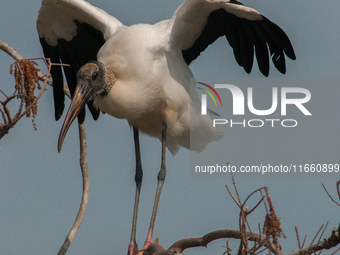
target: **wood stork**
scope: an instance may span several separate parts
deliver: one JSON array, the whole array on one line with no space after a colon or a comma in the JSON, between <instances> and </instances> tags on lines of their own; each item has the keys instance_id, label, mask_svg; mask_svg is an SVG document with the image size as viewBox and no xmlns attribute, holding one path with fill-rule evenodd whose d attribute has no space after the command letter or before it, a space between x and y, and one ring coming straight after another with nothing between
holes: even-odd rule
<instances>
[{"instance_id":1,"label":"wood stork","mask_svg":"<svg viewBox=\"0 0 340 255\"><path fill-rule=\"evenodd\" d=\"M148 235L145 245L150 244L159 198L166 174L165 161L165 152L166 146L172 154L176 153L180 146L193 150L200 151L209 143L222 137L223 132L211 125L214 112L204 116L200 115L200 104L189 80L194 77L188 65L219 37L225 36L233 50L237 62L247 73L251 72L255 53L259 69L263 75L268 76L270 65L270 56L275 67L282 73L286 73L285 55L295 60L295 54L289 39L282 29L255 10L244 5L237 0L187 0L178 8L170 19L161 21L153 25L141 24L126 26L102 10L82 0L43 0L37 22L37 28L45 56L49 58L55 63L61 62L71 64L63 69L73 98L61 130L58 143L59 152L65 136L73 120L78 116L79 123L83 121L85 116L84 107L87 104L95 120L99 117L99 110L115 117L126 119L133 129L136 154L136 193L132 232L129 253L136 251L136 224L139 195L142 179L138 132L140 131L157 138L162 142L162 156L155 202ZM55 115L57 120L62 116L64 105L63 78L61 67L55 66L52 69Z\"/></svg>"}]
</instances>

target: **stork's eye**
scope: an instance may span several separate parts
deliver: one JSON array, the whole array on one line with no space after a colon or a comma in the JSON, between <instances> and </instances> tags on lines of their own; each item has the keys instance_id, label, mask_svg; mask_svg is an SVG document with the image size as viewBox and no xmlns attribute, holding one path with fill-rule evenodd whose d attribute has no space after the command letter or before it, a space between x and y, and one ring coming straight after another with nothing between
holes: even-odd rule
<instances>
[{"instance_id":1,"label":"stork's eye","mask_svg":"<svg viewBox=\"0 0 340 255\"><path fill-rule=\"evenodd\" d=\"M92 80L96 80L98 76L98 72L96 71L94 72L93 72L92 76Z\"/></svg>"}]
</instances>

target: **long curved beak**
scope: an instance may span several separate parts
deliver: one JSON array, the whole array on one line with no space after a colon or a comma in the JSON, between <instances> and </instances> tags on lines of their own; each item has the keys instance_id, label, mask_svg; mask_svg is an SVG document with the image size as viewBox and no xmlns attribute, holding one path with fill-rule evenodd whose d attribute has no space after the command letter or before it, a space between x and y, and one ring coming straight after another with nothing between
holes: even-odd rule
<instances>
[{"instance_id":1,"label":"long curved beak","mask_svg":"<svg viewBox=\"0 0 340 255\"><path fill-rule=\"evenodd\" d=\"M88 82L87 80L83 80L82 82L77 85L75 92L70 105L66 116L59 135L58 144L58 152L60 152L62 147L63 142L67 132L72 123L89 100L91 99L92 95L92 86L88 86Z\"/></svg>"}]
</instances>

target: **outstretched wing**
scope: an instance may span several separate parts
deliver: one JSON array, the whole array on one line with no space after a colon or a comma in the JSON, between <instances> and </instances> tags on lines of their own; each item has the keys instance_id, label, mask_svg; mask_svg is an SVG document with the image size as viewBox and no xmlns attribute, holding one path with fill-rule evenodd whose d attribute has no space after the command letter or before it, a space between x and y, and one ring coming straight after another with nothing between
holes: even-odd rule
<instances>
[{"instance_id":1,"label":"outstretched wing","mask_svg":"<svg viewBox=\"0 0 340 255\"><path fill-rule=\"evenodd\" d=\"M224 35L227 39L233 50L237 63L244 68L247 73L250 73L253 65L254 55L254 48L259 68L263 75L269 76L269 57L268 48L275 67L282 73L286 73L285 55L292 59L296 58L292 45L288 37L282 29L254 9L245 6L237 0L188 0L176 10L170 22L171 28L171 42L182 50L183 57L188 65L199 56L202 51L203 51L218 38Z\"/></svg>"},{"instance_id":2,"label":"outstretched wing","mask_svg":"<svg viewBox=\"0 0 340 255\"><path fill-rule=\"evenodd\" d=\"M77 72L81 66L91 60L96 60L98 51L106 41L123 24L115 18L111 16L104 11L82 0L43 0L37 21L37 28L44 54L46 58L51 58L52 63L61 63L70 64L70 67L64 67L64 71L71 94L73 96L77 81L76 76ZM51 72L53 80L53 89L56 121L60 118L64 109L63 74L60 66L53 66ZM94 109L91 101L88 106L94 118L97 119L100 112ZM85 115L85 109L78 116L79 122L83 122Z\"/></svg>"}]
</instances>

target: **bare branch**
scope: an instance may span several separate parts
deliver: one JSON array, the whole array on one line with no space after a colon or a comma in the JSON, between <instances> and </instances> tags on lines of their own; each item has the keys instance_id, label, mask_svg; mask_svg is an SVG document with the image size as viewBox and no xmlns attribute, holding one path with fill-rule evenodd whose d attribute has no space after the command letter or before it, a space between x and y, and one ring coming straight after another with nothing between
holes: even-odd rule
<instances>
[{"instance_id":1,"label":"bare branch","mask_svg":"<svg viewBox=\"0 0 340 255\"><path fill-rule=\"evenodd\" d=\"M7 44L2 41L0 41L0 49L4 51L13 58L17 61L18 61L24 58L22 55L13 48Z\"/></svg>"},{"instance_id":2,"label":"bare branch","mask_svg":"<svg viewBox=\"0 0 340 255\"><path fill-rule=\"evenodd\" d=\"M242 254L242 247L244 244L245 250L249 251L248 241L246 237L246 230L245 223L247 223L250 233L252 233L249 223L247 220L247 215L249 214L257 208L259 204L263 201L264 197L264 195L261 199L255 206L254 208L249 211L246 209L244 207L249 198L254 194L262 189L266 188L264 187L261 188L256 190L251 193L246 199L241 206L241 209L239 217L239 227L243 237L242 237L239 250L239 254Z\"/></svg>"},{"instance_id":3,"label":"bare branch","mask_svg":"<svg viewBox=\"0 0 340 255\"><path fill-rule=\"evenodd\" d=\"M176 242L167 250L159 253L155 253L154 255L176 254L176 252L180 253L184 250L188 248L203 246L206 247L211 241L223 238L228 238L241 239L242 235L241 231L233 230L217 230L207 234L202 237L196 238L189 238L180 240ZM247 239L250 241L255 241L259 243L267 248L276 255L283 255L283 253L279 250L272 244L267 242L264 237L256 234L247 232Z\"/></svg>"},{"instance_id":4,"label":"bare branch","mask_svg":"<svg viewBox=\"0 0 340 255\"><path fill-rule=\"evenodd\" d=\"M0 91L6 97L5 101L0 98L0 103L3 105L4 109L0 109L5 124L0 124L0 140L6 133L7 135L9 129L15 125L18 121L36 105L42 94L46 89L46 84L52 85L51 69L53 65L69 66L65 64L54 64L50 62L50 59L42 58L31 59L31 61L39 59L43 60L46 65L48 70L46 75L39 70L38 72L35 71L38 76L39 80L43 81L44 85L39 94L29 106L26 105L25 111L21 114L26 95L25 94L25 86L21 83L22 93L17 93L18 89L17 85L13 94L14 95L8 96L2 91ZM73 240L81 224L84 217L88 202L89 192L89 178L87 162L87 152L86 139L85 122L79 125L80 153L80 164L82 173L83 187L83 192L80 207L76 219L61 248L58 255L64 255L67 251ZM0 48L7 53L17 61L24 60L23 56L6 43L0 41ZM19 110L12 120L9 109L6 105L9 101L18 96L20 96L21 100ZM68 87L65 83L64 88L64 93L70 98L72 98ZM17 69L20 73L23 77L23 71L19 68ZM24 80L22 76L20 80L23 84Z\"/></svg>"},{"instance_id":5,"label":"bare branch","mask_svg":"<svg viewBox=\"0 0 340 255\"><path fill-rule=\"evenodd\" d=\"M24 59L24 57L22 55L9 45L2 41L0 41L0 49L7 53L9 55L14 59L17 61ZM40 71L38 73L40 80L44 82L45 81L47 76ZM52 86L52 79L50 78L48 78L48 84Z\"/></svg>"},{"instance_id":6,"label":"bare branch","mask_svg":"<svg viewBox=\"0 0 340 255\"><path fill-rule=\"evenodd\" d=\"M332 232L331 236L329 238L325 238L324 240L308 247L302 250L295 252L294 252L289 255L294 255L311 254L317 251L325 249L330 249L336 246L340 243L340 227L339 225L338 229L333 229Z\"/></svg>"},{"instance_id":7,"label":"bare branch","mask_svg":"<svg viewBox=\"0 0 340 255\"><path fill-rule=\"evenodd\" d=\"M83 183L83 191L82 198L79 210L75 221L62 246L57 255L64 255L67 251L73 240L83 220L86 210L88 202L89 192L89 178L87 162L87 150L86 139L85 120L82 124L78 124L79 126L80 151L80 163L82 175Z\"/></svg>"},{"instance_id":8,"label":"bare branch","mask_svg":"<svg viewBox=\"0 0 340 255\"><path fill-rule=\"evenodd\" d=\"M4 51L17 61L19 61L24 58L22 55L13 48L4 42L2 41L0 41L0 49ZM43 73L44 72L38 71L38 75L40 80L44 82L47 78L47 83L51 86L53 86L52 81L52 77ZM71 97L71 96L67 85L65 83L64 88L64 92L70 99ZM53 65L59 65L68 66L70 65L64 64L55 64ZM33 58L32 60L34 60Z\"/></svg>"},{"instance_id":9,"label":"bare branch","mask_svg":"<svg viewBox=\"0 0 340 255\"><path fill-rule=\"evenodd\" d=\"M263 187L252 192L241 205L241 202L238 194L236 185L233 177L232 175L233 184L237 194L238 200L236 199L229 188L227 184L225 185L230 195L241 210L240 209L239 222L239 229L242 234L241 243L240 241L239 252L237 253L242 254L243 252L243 246L246 251L249 251L248 239L247 238L246 232L246 228L245 224L247 224L251 234L251 230L249 224L247 220L247 215L255 210L258 206L262 201L263 201L264 197L263 195L262 197L258 203L249 211L246 209L244 207L249 198L254 194L262 189L266 188L264 187ZM254 251L255 251L256 243L255 243L254 247Z\"/></svg>"},{"instance_id":10,"label":"bare branch","mask_svg":"<svg viewBox=\"0 0 340 255\"><path fill-rule=\"evenodd\" d=\"M239 247L238 254L244 254L244 251L248 251L249 250L249 246L248 241L246 228L245 224L247 221L246 215L247 216L245 209L242 207L240 211L239 220L239 227L241 234L241 241ZM252 234L251 231L250 233Z\"/></svg>"}]
</instances>

